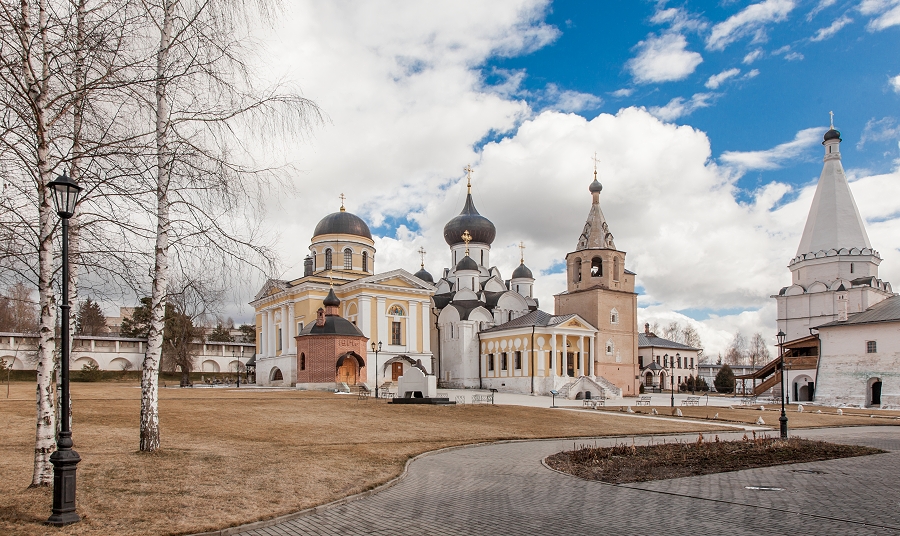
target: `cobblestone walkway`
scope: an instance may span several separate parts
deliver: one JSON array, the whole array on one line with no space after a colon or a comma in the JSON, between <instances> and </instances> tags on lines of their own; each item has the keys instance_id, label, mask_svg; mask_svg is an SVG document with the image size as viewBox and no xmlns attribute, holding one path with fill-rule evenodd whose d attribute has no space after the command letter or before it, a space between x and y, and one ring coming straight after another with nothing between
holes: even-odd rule
<instances>
[{"instance_id":1,"label":"cobblestone walkway","mask_svg":"<svg viewBox=\"0 0 900 536\"><path fill-rule=\"evenodd\" d=\"M546 469L540 462L545 456L574 446L571 440L516 442L450 450L414 460L406 477L393 487L358 500L331 507L272 526L241 532L243 536L323 535L382 535L609 534L658 536L662 533L694 535L791 534L839 535L900 534L900 427L866 427L798 431L793 435L836 442L868 445L890 451L885 454L619 486L581 480ZM667 436L665 440L696 440L695 435ZM719 433L720 438L740 438L743 434ZM598 445L612 444L615 440L600 439ZM760 490L751 488L780 488L780 490Z\"/></svg>"}]
</instances>

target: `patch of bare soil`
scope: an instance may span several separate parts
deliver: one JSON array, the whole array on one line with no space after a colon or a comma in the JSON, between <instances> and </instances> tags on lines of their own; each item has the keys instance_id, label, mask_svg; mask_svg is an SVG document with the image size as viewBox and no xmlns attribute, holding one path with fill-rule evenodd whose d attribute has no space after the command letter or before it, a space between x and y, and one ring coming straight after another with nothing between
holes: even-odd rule
<instances>
[{"instance_id":1,"label":"patch of bare soil","mask_svg":"<svg viewBox=\"0 0 900 536\"><path fill-rule=\"evenodd\" d=\"M641 446L623 444L604 448L584 447L571 451L566 451L547 457L545 461L552 468L584 479L616 484L650 481L718 473L785 464L819 461L881 453L885 451L868 447L844 445L794 438L783 440L779 438L757 437L734 441L719 441L717 436L713 442L705 441L701 433L697 442L689 443L680 442Z\"/></svg>"}]
</instances>

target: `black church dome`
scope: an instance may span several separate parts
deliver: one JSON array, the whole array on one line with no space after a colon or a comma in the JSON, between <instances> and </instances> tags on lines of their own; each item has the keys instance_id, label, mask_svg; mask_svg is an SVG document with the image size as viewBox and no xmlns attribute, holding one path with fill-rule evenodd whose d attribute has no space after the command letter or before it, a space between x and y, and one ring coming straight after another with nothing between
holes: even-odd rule
<instances>
[{"instance_id":1,"label":"black church dome","mask_svg":"<svg viewBox=\"0 0 900 536\"><path fill-rule=\"evenodd\" d=\"M434 282L432 275L423 268L422 268L414 274L414 276L426 282L433 284Z\"/></svg>"},{"instance_id":2,"label":"black church dome","mask_svg":"<svg viewBox=\"0 0 900 536\"><path fill-rule=\"evenodd\" d=\"M476 261L473 260L470 256L466 255L459 262L456 267L456 271L468 270L471 271L479 271L479 267Z\"/></svg>"},{"instance_id":3,"label":"black church dome","mask_svg":"<svg viewBox=\"0 0 900 536\"><path fill-rule=\"evenodd\" d=\"M478 243L491 244L495 238L496 234L496 229L493 223L482 215L480 215L475 207L471 192L466 197L466 202L460 214L449 221L444 228L444 237L447 244L452 246L458 244L463 243L462 235L466 231L472 236L471 241Z\"/></svg>"},{"instance_id":4,"label":"black church dome","mask_svg":"<svg viewBox=\"0 0 900 536\"><path fill-rule=\"evenodd\" d=\"M837 130L832 128L826 132L824 136L823 144L827 141L834 139L841 141L841 133Z\"/></svg>"},{"instance_id":5,"label":"black church dome","mask_svg":"<svg viewBox=\"0 0 900 536\"><path fill-rule=\"evenodd\" d=\"M321 219L315 228L313 237L329 234L344 234L360 236L370 239L372 238L370 230L367 224L360 218L352 213L341 210L341 211L330 214Z\"/></svg>"},{"instance_id":6,"label":"black church dome","mask_svg":"<svg viewBox=\"0 0 900 536\"><path fill-rule=\"evenodd\" d=\"M513 272L511 278L514 279L525 278L530 279L534 279L532 271L526 266L522 262Z\"/></svg>"}]
</instances>

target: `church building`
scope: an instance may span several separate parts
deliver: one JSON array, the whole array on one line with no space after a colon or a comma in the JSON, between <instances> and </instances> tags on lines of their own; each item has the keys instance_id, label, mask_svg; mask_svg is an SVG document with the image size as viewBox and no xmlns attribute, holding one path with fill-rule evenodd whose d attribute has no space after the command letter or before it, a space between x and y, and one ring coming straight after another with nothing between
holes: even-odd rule
<instances>
[{"instance_id":1,"label":"church building","mask_svg":"<svg viewBox=\"0 0 900 536\"><path fill-rule=\"evenodd\" d=\"M638 393L640 378L638 363L637 295L635 291L635 273L625 268L625 252L617 250L611 233L600 206L599 197L602 190L595 166L594 179L589 188L592 196L592 205L582 233L578 239L576 250L566 255L567 273L567 290L555 296L555 310L558 315L577 314L596 328L597 332L591 343L596 349L590 375L614 385L621 391L621 395L632 396Z\"/></svg>"},{"instance_id":2,"label":"church building","mask_svg":"<svg viewBox=\"0 0 900 536\"><path fill-rule=\"evenodd\" d=\"M432 365L430 303L435 289L430 282L401 269L375 273L376 252L369 227L362 219L346 210L342 202L340 210L324 217L315 228L301 277L290 280L269 279L251 303L256 312L257 342L256 371L257 383L261 385L298 385L310 388L335 388L340 383L366 383L371 387L395 380L419 361L429 370ZM372 342L378 349L377 356L372 350Z\"/></svg>"},{"instance_id":3,"label":"church building","mask_svg":"<svg viewBox=\"0 0 900 536\"><path fill-rule=\"evenodd\" d=\"M786 335L784 360L787 392L797 401L810 396L815 403L830 405L900 405L900 335L900 307L890 284L878 278L881 257L871 244L842 166L840 148L841 134L833 125L824 135L824 164L796 255L788 265L792 275L792 284L773 296L777 302L777 328ZM810 354L818 356L813 370L790 366L795 353L798 359Z\"/></svg>"}]
</instances>

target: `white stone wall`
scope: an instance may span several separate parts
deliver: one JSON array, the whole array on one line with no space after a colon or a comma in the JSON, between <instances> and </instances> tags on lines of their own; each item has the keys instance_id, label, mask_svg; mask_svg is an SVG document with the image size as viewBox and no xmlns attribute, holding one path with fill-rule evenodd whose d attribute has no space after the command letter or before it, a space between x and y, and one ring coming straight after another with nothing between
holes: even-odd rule
<instances>
[{"instance_id":1,"label":"white stone wall","mask_svg":"<svg viewBox=\"0 0 900 536\"><path fill-rule=\"evenodd\" d=\"M815 397L815 403L833 405L866 406L871 401L868 383L874 378L880 378L882 382L881 406L900 406L900 321L824 328L820 330L821 349ZM877 353L866 353L866 341L876 341Z\"/></svg>"}]
</instances>

